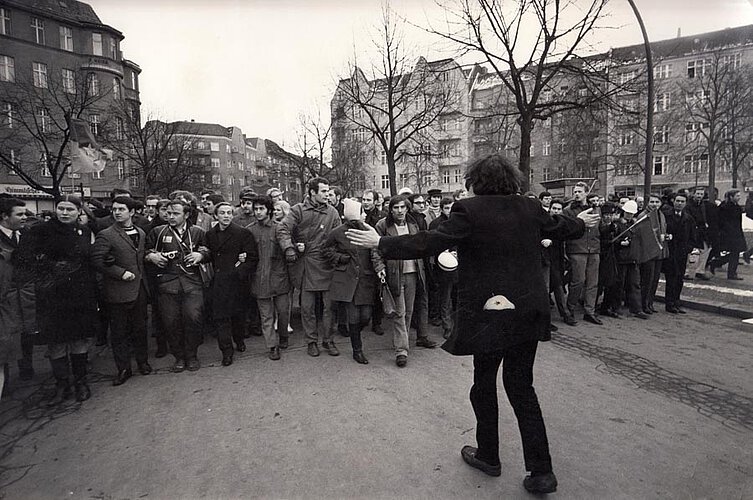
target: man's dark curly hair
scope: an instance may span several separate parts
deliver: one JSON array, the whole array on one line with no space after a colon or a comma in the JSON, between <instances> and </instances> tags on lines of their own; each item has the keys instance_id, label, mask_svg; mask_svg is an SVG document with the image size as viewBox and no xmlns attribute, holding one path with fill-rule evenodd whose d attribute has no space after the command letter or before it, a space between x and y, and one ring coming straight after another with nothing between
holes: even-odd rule
<instances>
[{"instance_id":1,"label":"man's dark curly hair","mask_svg":"<svg viewBox=\"0 0 753 500\"><path fill-rule=\"evenodd\" d=\"M478 159L471 163L467 169L465 176L465 185L468 190L472 188L475 195L508 195L517 194L520 190L522 179L522 175L518 168L501 155L497 154L493 154L488 156Z\"/></svg>"}]
</instances>

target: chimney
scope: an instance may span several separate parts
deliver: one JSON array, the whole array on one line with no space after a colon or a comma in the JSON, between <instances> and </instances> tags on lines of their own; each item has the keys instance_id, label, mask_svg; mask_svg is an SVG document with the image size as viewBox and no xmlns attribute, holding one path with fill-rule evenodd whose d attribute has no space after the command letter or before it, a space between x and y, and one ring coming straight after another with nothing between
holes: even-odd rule
<instances>
[{"instance_id":1,"label":"chimney","mask_svg":"<svg viewBox=\"0 0 753 500\"><path fill-rule=\"evenodd\" d=\"M195 123L195 119L191 119L190 121L191 123Z\"/></svg>"},{"instance_id":2,"label":"chimney","mask_svg":"<svg viewBox=\"0 0 753 500\"><path fill-rule=\"evenodd\" d=\"M678 27L677 32L677 38L680 38L682 36L681 33L681 27Z\"/></svg>"}]
</instances>

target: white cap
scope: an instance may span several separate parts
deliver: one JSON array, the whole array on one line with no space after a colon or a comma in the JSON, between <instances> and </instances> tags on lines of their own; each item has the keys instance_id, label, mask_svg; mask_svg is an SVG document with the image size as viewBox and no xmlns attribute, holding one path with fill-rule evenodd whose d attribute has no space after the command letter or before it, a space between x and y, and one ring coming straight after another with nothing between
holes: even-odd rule
<instances>
[{"instance_id":1,"label":"white cap","mask_svg":"<svg viewBox=\"0 0 753 500\"><path fill-rule=\"evenodd\" d=\"M413 193L413 191L411 189L407 187L403 187L398 191L398 195L412 195Z\"/></svg>"},{"instance_id":2,"label":"white cap","mask_svg":"<svg viewBox=\"0 0 753 500\"><path fill-rule=\"evenodd\" d=\"M622 208L623 211L627 213L636 214L638 211L638 206L636 202L637 201L629 200L624 203L624 204Z\"/></svg>"}]
</instances>

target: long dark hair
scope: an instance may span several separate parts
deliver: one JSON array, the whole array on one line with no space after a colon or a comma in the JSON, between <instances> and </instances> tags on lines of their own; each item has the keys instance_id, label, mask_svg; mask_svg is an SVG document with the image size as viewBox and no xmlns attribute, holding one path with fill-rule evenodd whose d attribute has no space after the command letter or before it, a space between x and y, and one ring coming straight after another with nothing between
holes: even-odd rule
<instances>
[{"instance_id":1,"label":"long dark hair","mask_svg":"<svg viewBox=\"0 0 753 500\"><path fill-rule=\"evenodd\" d=\"M475 195L511 195L519 192L523 177L519 169L501 155L497 154L494 154L478 159L469 165L465 175L465 185L468 190L472 188Z\"/></svg>"}]
</instances>

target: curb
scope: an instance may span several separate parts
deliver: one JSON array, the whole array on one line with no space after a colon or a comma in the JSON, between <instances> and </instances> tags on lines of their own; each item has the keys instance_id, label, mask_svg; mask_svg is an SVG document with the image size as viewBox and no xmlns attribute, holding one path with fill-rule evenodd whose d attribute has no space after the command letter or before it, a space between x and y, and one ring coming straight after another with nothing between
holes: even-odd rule
<instances>
[{"instance_id":1,"label":"curb","mask_svg":"<svg viewBox=\"0 0 753 500\"><path fill-rule=\"evenodd\" d=\"M712 313L740 319L746 319L753 318L753 310L740 305L741 304L707 301L703 301L681 298L681 305L689 309ZM664 303L664 295L656 294L655 299Z\"/></svg>"}]
</instances>

